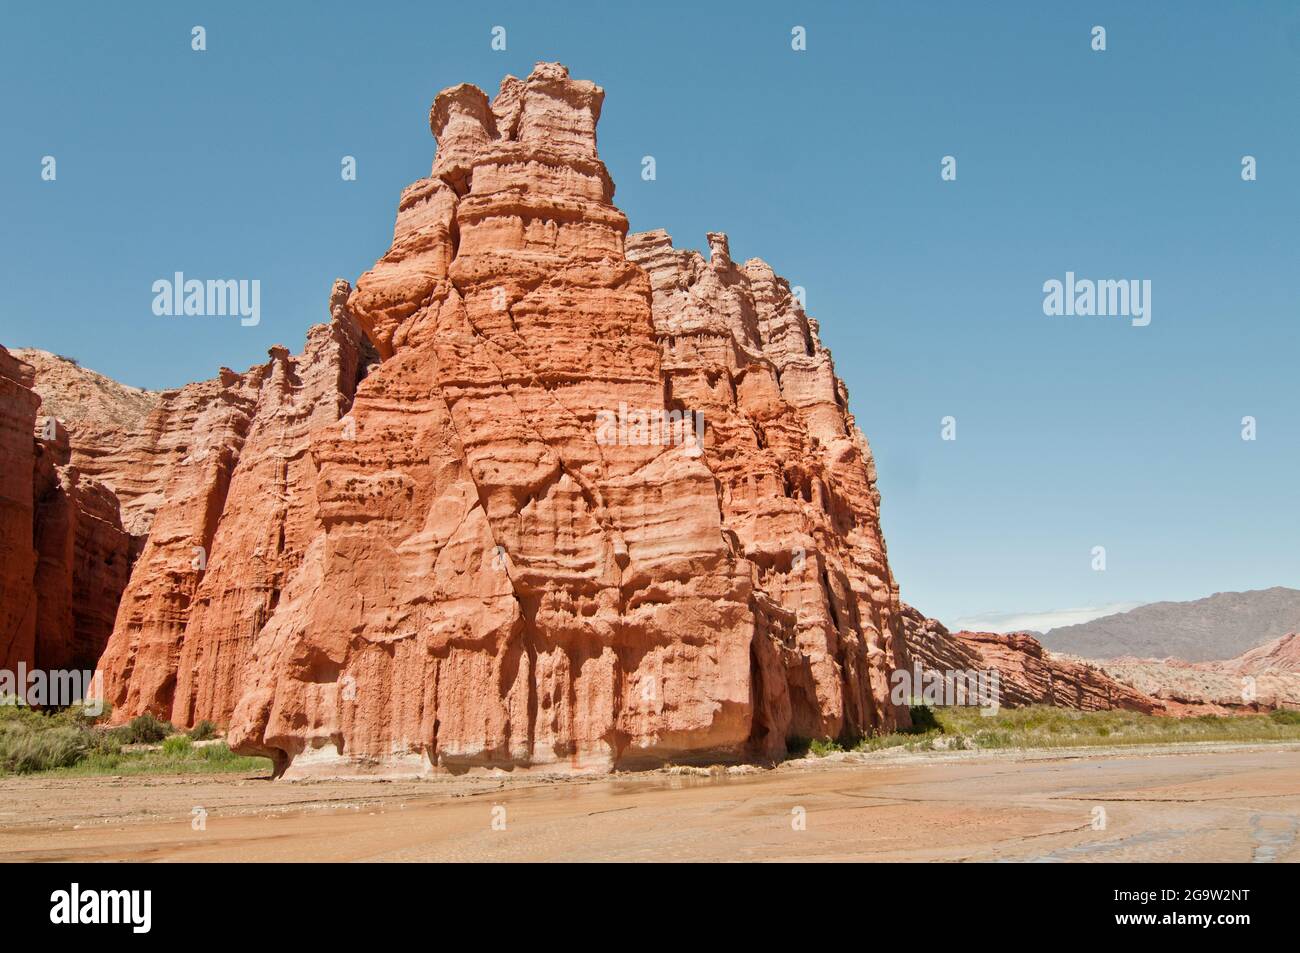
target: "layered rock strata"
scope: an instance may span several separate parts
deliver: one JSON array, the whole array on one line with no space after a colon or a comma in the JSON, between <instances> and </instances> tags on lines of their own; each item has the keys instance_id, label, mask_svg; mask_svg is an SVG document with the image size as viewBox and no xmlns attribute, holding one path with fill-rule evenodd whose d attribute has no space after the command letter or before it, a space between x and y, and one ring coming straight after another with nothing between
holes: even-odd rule
<instances>
[{"instance_id":1,"label":"layered rock strata","mask_svg":"<svg viewBox=\"0 0 1300 953\"><path fill-rule=\"evenodd\" d=\"M663 232L630 238L594 140L604 92L554 64L540 64L526 80L507 76L494 100L467 84L440 93L429 118L439 146L431 174L402 192L392 244L300 359L276 352L266 367L203 384L201 440L182 441L187 457L173 463L102 664L120 717L149 710L185 725L204 717L226 723L235 749L266 754L292 773L490 768L601 770L682 760L779 756L788 737L848 736L895 729L908 714L888 701L887 675L901 651L897 595L880 534L874 468L826 349L786 283L761 262L731 263L723 235L710 235L711 258L675 250ZM362 348L345 329L355 320L380 360L352 394Z\"/></svg>"},{"instance_id":2,"label":"layered rock strata","mask_svg":"<svg viewBox=\"0 0 1300 953\"><path fill-rule=\"evenodd\" d=\"M54 416L38 415L42 401L35 387L36 369L0 347L0 437L5 465L0 481L0 668L10 671L93 669L112 631L116 609L131 568L132 539L122 526L117 498L108 486L82 473L73 461L68 432Z\"/></svg>"},{"instance_id":3,"label":"layered rock strata","mask_svg":"<svg viewBox=\"0 0 1300 953\"><path fill-rule=\"evenodd\" d=\"M94 670L111 634L118 604L130 574L134 542L122 524L117 496L104 483L86 476L72 463L67 431L47 417L40 427L52 436L38 441L33 491L35 508L34 539L37 561L33 585L37 608L33 666L48 670Z\"/></svg>"},{"instance_id":4,"label":"layered rock strata","mask_svg":"<svg viewBox=\"0 0 1300 953\"><path fill-rule=\"evenodd\" d=\"M206 718L226 725L245 685L245 665L254 640L277 609L281 596L320 528L316 496L316 463L308 448L312 428L336 425L350 404L370 352L346 310L347 283L338 282L331 299L331 322L311 328L303 354L292 357L284 347L271 348L268 361L241 374L223 368L219 376L165 395L146 432L165 437L154 442L171 459L150 532L122 598L112 638L101 661L107 696L120 718L147 711L186 726Z\"/></svg>"},{"instance_id":5,"label":"layered rock strata","mask_svg":"<svg viewBox=\"0 0 1300 953\"><path fill-rule=\"evenodd\" d=\"M734 264L725 233L708 234L709 257L676 248L663 230L629 236L626 256L646 270L652 288L652 312L667 405L701 411L710 428L703 456L718 485L723 524L735 537L735 549L750 563L765 615L778 622L769 681L778 686L773 708L791 707L788 733L806 738L862 733L890 723L880 699L887 698L887 676L898 664L898 601L879 526L879 496L872 453L847 408L848 393L819 337L817 322L806 315L787 282L760 259Z\"/></svg>"},{"instance_id":6,"label":"layered rock strata","mask_svg":"<svg viewBox=\"0 0 1300 953\"><path fill-rule=\"evenodd\" d=\"M265 363L171 391L129 389L43 351L0 352L0 666L78 667L97 657L118 720L148 711L184 726L207 718L225 726L236 751L265 754L290 775L488 769L598 771L684 761L779 757L790 738L852 738L907 726L908 708L891 690L897 672L998 672L1000 704L1181 714L1259 709L1232 701L1232 685L1255 675L1277 705L1294 699L1295 637L1213 668L1127 660L1095 664L1051 654L1027 633L954 632L900 603L881 535L874 463L818 329L793 288L760 259L733 262L725 233L707 234L708 255L676 247L664 230L629 235L595 142L604 91L541 63L526 80L507 76L494 100L467 84L439 93L429 115L438 148L431 172L401 193L391 247L355 285L334 284L329 322L311 328L301 354L276 346Z\"/></svg>"},{"instance_id":7,"label":"layered rock strata","mask_svg":"<svg viewBox=\"0 0 1300 953\"><path fill-rule=\"evenodd\" d=\"M0 668L13 671L18 663L34 660L37 611L34 583L37 556L34 544L34 480L36 449L34 430L40 398L33 392L34 372L31 366L17 359L0 346L0 455L5 463L0 469Z\"/></svg>"},{"instance_id":8,"label":"layered rock strata","mask_svg":"<svg viewBox=\"0 0 1300 953\"><path fill-rule=\"evenodd\" d=\"M107 485L118 499L124 528L143 542L160 498L160 489L172 457L165 447L180 415L174 405L178 391L158 392L129 387L81 366L74 360L37 349L15 349L13 355L34 368L33 390L41 397L41 414L54 418L68 431L69 463L83 475Z\"/></svg>"},{"instance_id":9,"label":"layered rock strata","mask_svg":"<svg viewBox=\"0 0 1300 953\"><path fill-rule=\"evenodd\" d=\"M998 705L1015 708L1030 705L1046 705L1085 711L1121 709L1153 714L1165 714L1164 703L1123 681L1116 680L1097 666L1047 653L1035 638L1027 633L951 632L939 622L907 605L903 624L908 658L905 668L916 666L923 672L947 673L962 672L997 672Z\"/></svg>"},{"instance_id":10,"label":"layered rock strata","mask_svg":"<svg viewBox=\"0 0 1300 953\"><path fill-rule=\"evenodd\" d=\"M1232 659L1218 661L1190 662L1175 658L1158 659L1122 658L1099 660L1091 663L1115 678L1133 685L1140 690L1160 699L1172 714L1245 713L1277 708L1300 709L1300 633L1291 633L1257 646Z\"/></svg>"}]
</instances>

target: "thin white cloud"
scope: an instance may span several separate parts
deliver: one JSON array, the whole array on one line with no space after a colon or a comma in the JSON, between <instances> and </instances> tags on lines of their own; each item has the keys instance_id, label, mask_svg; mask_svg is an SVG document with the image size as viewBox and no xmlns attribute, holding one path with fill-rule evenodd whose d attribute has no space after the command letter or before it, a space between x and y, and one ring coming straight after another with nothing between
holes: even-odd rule
<instances>
[{"instance_id":1,"label":"thin white cloud","mask_svg":"<svg viewBox=\"0 0 1300 953\"><path fill-rule=\"evenodd\" d=\"M992 612L963 617L955 620L949 627L954 630L960 629L1001 633L1026 630L1044 633L1054 628L1087 622L1100 617L1133 609L1145 603L1139 602L1124 602L1091 607L1068 608L1035 612Z\"/></svg>"}]
</instances>

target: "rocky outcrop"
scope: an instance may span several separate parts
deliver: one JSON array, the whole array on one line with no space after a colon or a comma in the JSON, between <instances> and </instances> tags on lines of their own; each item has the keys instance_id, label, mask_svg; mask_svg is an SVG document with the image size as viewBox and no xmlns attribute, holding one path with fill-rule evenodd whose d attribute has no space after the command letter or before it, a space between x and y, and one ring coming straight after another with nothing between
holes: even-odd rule
<instances>
[{"instance_id":1,"label":"rocky outcrop","mask_svg":"<svg viewBox=\"0 0 1300 953\"><path fill-rule=\"evenodd\" d=\"M908 655L907 667L917 664L922 671L946 673L976 671L997 672L999 691L998 704L1013 708L1031 705L1049 705L1083 711L1122 709L1154 714L1165 714L1162 702L1124 681L1116 680L1098 667L1045 652L1037 639L1026 633L950 632L940 623L909 606L904 608L904 630Z\"/></svg>"},{"instance_id":2,"label":"rocky outcrop","mask_svg":"<svg viewBox=\"0 0 1300 953\"><path fill-rule=\"evenodd\" d=\"M129 389L45 352L0 353L0 450L0 648L7 663L79 666L98 654L116 719L148 711L186 726L206 718L224 724L236 751L265 754L291 774L537 768L593 772L681 761L779 757L789 738L849 738L907 726L907 701L892 697L891 676L911 670L998 672L1000 704L1183 713L1231 708L1231 700L1159 685L1047 651L1028 633L953 632L900 603L881 534L874 462L814 321L791 286L760 259L734 263L725 233L707 233L708 255L677 247L663 230L630 235L595 144L604 91L551 63L505 81L494 99L468 84L442 91L429 114L438 149L430 174L401 193L391 247L355 285L334 284L329 322L310 328L302 354L274 346L266 363L164 393ZM1283 642L1200 678L1293 678L1296 643Z\"/></svg>"},{"instance_id":3,"label":"rocky outcrop","mask_svg":"<svg viewBox=\"0 0 1300 953\"><path fill-rule=\"evenodd\" d=\"M760 261L731 263L724 235L709 235L710 258L674 249L664 232L629 237L594 140L604 92L554 64L540 64L526 80L507 76L494 100L467 84L440 93L429 116L439 146L431 174L402 192L392 246L346 298L336 293L332 325L314 330L302 358L274 349L270 364L163 395L148 417L150 469L168 474L156 491L123 466L134 500L160 500L102 663L118 718L149 710L185 725L204 717L227 723L236 750L265 753L293 773L491 768L601 770L682 760L778 756L789 736L823 737L887 731L907 722L907 709L890 703L886 680L901 651L897 594L880 535L874 465L816 329L785 283Z\"/></svg>"},{"instance_id":4,"label":"rocky outcrop","mask_svg":"<svg viewBox=\"0 0 1300 953\"><path fill-rule=\"evenodd\" d=\"M1156 700L1128 684L1115 680L1098 668L1075 661L1062 659L1044 651L1037 639L1025 633L995 633L959 631L953 637L979 654L986 668L1000 672L1002 704L1012 707L1041 704L1086 711L1121 709L1160 714L1163 706Z\"/></svg>"},{"instance_id":5,"label":"rocky outcrop","mask_svg":"<svg viewBox=\"0 0 1300 953\"><path fill-rule=\"evenodd\" d=\"M987 670L983 657L976 646L954 636L939 620L927 617L910 605L902 604L901 612L905 652L901 669L906 673L917 668L924 673L978 672ZM909 687L916 696L916 686L909 683Z\"/></svg>"},{"instance_id":6,"label":"rocky outcrop","mask_svg":"<svg viewBox=\"0 0 1300 953\"><path fill-rule=\"evenodd\" d=\"M1293 634L1268 642L1232 660L1194 663L1171 658L1161 660L1128 658L1093 660L1046 651L1034 636L1027 633L950 632L942 623L904 605L903 624L907 653L905 669L917 665L923 673L998 672L1002 706L1049 705L1083 711L1121 709L1179 717L1254 713L1282 707L1300 708L1300 635Z\"/></svg>"},{"instance_id":7,"label":"rocky outcrop","mask_svg":"<svg viewBox=\"0 0 1300 953\"><path fill-rule=\"evenodd\" d=\"M1172 714L1187 714L1252 712L1277 708L1300 708L1300 633L1290 633L1248 650L1235 658L1221 661L1189 662L1177 658L1147 659L1124 657L1092 662L1106 673L1162 700Z\"/></svg>"},{"instance_id":8,"label":"rocky outcrop","mask_svg":"<svg viewBox=\"0 0 1300 953\"><path fill-rule=\"evenodd\" d=\"M13 671L20 661L29 663L34 658L37 605L33 583L37 558L34 546L34 498L33 487L36 447L33 435L40 398L33 392L34 373L32 368L0 346L0 453L5 463L0 469L0 668Z\"/></svg>"},{"instance_id":9,"label":"rocky outcrop","mask_svg":"<svg viewBox=\"0 0 1300 953\"><path fill-rule=\"evenodd\" d=\"M663 230L629 236L626 253L650 278L654 329L659 348L666 406L701 411L710 428L702 456L718 484L723 525L735 535L738 552L752 565L763 614L775 622L772 639L760 643L769 682L777 687L772 708L791 711L787 732L807 738L859 733L894 726L886 708L887 676L898 664L898 601L879 527L879 497L871 451L847 410L848 394L820 340L816 321L806 315L785 281L760 259L734 264L725 233L708 233L709 257L676 248Z\"/></svg>"},{"instance_id":10,"label":"rocky outcrop","mask_svg":"<svg viewBox=\"0 0 1300 953\"><path fill-rule=\"evenodd\" d=\"M52 436L38 441L34 488L35 515L34 542L38 558L34 581L37 609L35 664L42 669L93 670L112 632L118 602L129 578L133 553L133 541L122 525L117 497L105 484L86 476L72 463L67 431L47 417L43 429Z\"/></svg>"},{"instance_id":11,"label":"rocky outcrop","mask_svg":"<svg viewBox=\"0 0 1300 953\"><path fill-rule=\"evenodd\" d=\"M1284 673L1300 675L1300 632L1292 632L1252 648L1233 659L1221 662L1196 663L1196 667L1211 671L1219 671L1240 675L1256 675L1268 673Z\"/></svg>"},{"instance_id":12,"label":"rocky outcrop","mask_svg":"<svg viewBox=\"0 0 1300 953\"><path fill-rule=\"evenodd\" d=\"M0 424L6 464L0 483L0 621L0 667L14 672L21 663L29 670L93 669L108 639L118 603L130 570L133 542L122 526L117 499L106 485L83 474L73 462L68 433L54 417L36 414L43 400L33 389L37 375L33 367L0 348L0 384L4 389Z\"/></svg>"},{"instance_id":13,"label":"rocky outcrop","mask_svg":"<svg viewBox=\"0 0 1300 953\"><path fill-rule=\"evenodd\" d=\"M123 596L111 641L101 661L107 698L122 715L148 711L187 725L205 719L227 723L243 686L244 665L253 641L276 608L289 577L298 569L309 540L317 533L314 462L307 450L311 428L336 424L349 406L368 351L344 306L349 287L340 281L331 299L332 322L312 327L303 355L291 356L284 347L271 348L268 362L239 374L224 368L218 377L163 396L170 424L149 431L166 436L171 457L183 453L170 467L152 529Z\"/></svg>"},{"instance_id":14,"label":"rocky outcrop","mask_svg":"<svg viewBox=\"0 0 1300 953\"><path fill-rule=\"evenodd\" d=\"M33 390L40 396L42 416L55 419L68 432L68 461L83 477L96 480L107 486L118 499L124 528L143 543L160 496L159 489L167 474L167 452L158 450L159 438L177 416L172 402L176 392L155 392L127 386L79 365L75 360L37 349L17 349L12 353L34 369Z\"/></svg>"}]
</instances>

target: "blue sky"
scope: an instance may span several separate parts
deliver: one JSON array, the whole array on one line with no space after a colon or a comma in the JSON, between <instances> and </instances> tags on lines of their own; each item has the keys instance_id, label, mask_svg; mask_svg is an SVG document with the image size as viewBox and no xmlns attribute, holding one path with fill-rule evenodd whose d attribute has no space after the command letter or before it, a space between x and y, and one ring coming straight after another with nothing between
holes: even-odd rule
<instances>
[{"instance_id":1,"label":"blue sky","mask_svg":"<svg viewBox=\"0 0 1300 953\"><path fill-rule=\"evenodd\" d=\"M634 230L666 227L680 246L703 246L706 230L727 231L735 259L759 255L806 292L877 458L889 555L906 600L949 622L1200 597L1215 591L1300 584L1300 396L1296 384L1300 339L1300 7L1295 4L1061 3L569 4L315 3L7 3L0 15L0 68L5 134L0 156L1 344L53 349L124 382L157 389L259 362L274 342L298 349L307 325L324 319L331 280L358 277L387 247L400 188L428 172L434 149L426 114L438 89L469 80L494 93L502 76L554 58L607 89L599 144ZM262 280L262 322L153 316L151 282L174 273ZM1153 322L1143 329L1117 318L1044 316L1042 283L1065 276L1150 279ZM1241 181L1241 156L1257 157L1258 181ZM942 156L957 157L957 181L940 181ZM193 25L207 28L207 52L189 49ZM341 156L357 157L357 181L340 179ZM790 50L792 26L806 26L808 50ZM1258 418L1258 440L1240 439L1242 416ZM507 27L507 51L490 49L492 26ZM1093 25L1107 28L1107 51L1089 48ZM940 440L940 418L957 418L957 440ZM656 156L657 180L639 178L644 154ZM57 158L57 180L41 181L43 155ZM1106 571L1092 570L1092 547L1106 547Z\"/></svg>"}]
</instances>

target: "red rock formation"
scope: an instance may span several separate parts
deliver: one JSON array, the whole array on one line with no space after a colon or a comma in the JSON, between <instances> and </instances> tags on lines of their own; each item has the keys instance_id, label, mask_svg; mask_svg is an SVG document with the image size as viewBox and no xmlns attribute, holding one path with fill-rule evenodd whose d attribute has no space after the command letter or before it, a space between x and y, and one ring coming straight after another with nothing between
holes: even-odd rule
<instances>
[{"instance_id":1,"label":"red rock formation","mask_svg":"<svg viewBox=\"0 0 1300 953\"><path fill-rule=\"evenodd\" d=\"M998 704L1013 708L1031 705L1048 705L1084 711L1123 709L1153 714L1166 714L1163 702L1126 683L1111 677L1097 666L1058 657L1044 651L1037 639L1027 633L949 632L939 621L927 618L911 607L905 607L904 625L909 665L916 663L925 671L947 672L968 671L997 671L1000 690Z\"/></svg>"},{"instance_id":2,"label":"red rock formation","mask_svg":"<svg viewBox=\"0 0 1300 953\"><path fill-rule=\"evenodd\" d=\"M760 659L775 670L764 683L774 710L792 710L786 732L801 737L831 737L893 727L893 720L877 701L888 696L887 676L896 666L898 601L879 527L879 500L871 451L847 410L848 394L820 340L817 323L803 312L788 284L757 258L738 266L731 261L725 234L709 233L710 258L674 248L665 231L630 236L627 255L649 273L666 404L701 411L710 426L703 459L718 482L724 526L736 536L740 554L754 566L756 587L772 637L759 643Z\"/></svg>"},{"instance_id":3,"label":"red rock formation","mask_svg":"<svg viewBox=\"0 0 1300 953\"><path fill-rule=\"evenodd\" d=\"M38 605L35 664L44 669L93 670L112 632L117 606L130 574L132 555L132 539L122 526L117 498L106 485L83 475L75 465L71 465L67 432L59 426L54 437L39 441L34 491L36 507L35 546L39 557L33 582Z\"/></svg>"},{"instance_id":4,"label":"red rock formation","mask_svg":"<svg viewBox=\"0 0 1300 953\"><path fill-rule=\"evenodd\" d=\"M946 672L978 670L985 667L983 656L976 646L954 636L939 620L927 617L910 605L902 604L902 624L906 649L904 669L918 664L926 671Z\"/></svg>"},{"instance_id":5,"label":"red rock formation","mask_svg":"<svg viewBox=\"0 0 1300 953\"><path fill-rule=\"evenodd\" d=\"M30 664L35 655L37 607L33 585L37 558L33 544L34 522L33 476L35 464L34 426L40 399L33 391L34 375L32 367L16 359L0 346L0 455L5 463L0 469L0 668L14 671L20 661Z\"/></svg>"},{"instance_id":6,"label":"red rock formation","mask_svg":"<svg viewBox=\"0 0 1300 953\"><path fill-rule=\"evenodd\" d=\"M907 667L917 663L926 672L998 671L1001 683L1001 703L1011 707L1038 704L1085 710L1125 709L1179 717L1257 713L1280 707L1300 708L1300 634L1291 634L1264 644L1232 660L1194 663L1172 658L1162 660L1127 658L1095 660L1045 651L1035 637L1025 633L949 632L946 627L909 606L903 606L903 626L907 649Z\"/></svg>"},{"instance_id":7,"label":"red rock formation","mask_svg":"<svg viewBox=\"0 0 1300 953\"><path fill-rule=\"evenodd\" d=\"M673 249L663 232L631 238L594 144L603 91L542 63L525 81L507 76L495 101L469 85L440 93L429 116L439 147L431 175L403 191L392 246L297 359L275 350L270 365L163 396L152 421L169 401L200 408L191 426L152 427L187 453L170 465L148 543L133 573L103 665L120 718L149 709L185 725L204 716L228 723L236 750L267 753L294 772L533 766L599 770L687 759L778 755L790 734L815 737L892 730L908 716L889 702L886 677L901 651L897 596L879 531L874 466L813 323L763 262L730 263L724 236L710 235L711 260ZM383 359L352 394L362 348L349 329L353 316ZM678 414L666 429L623 425ZM702 449L694 438L698 412L706 423Z\"/></svg>"},{"instance_id":8,"label":"red rock formation","mask_svg":"<svg viewBox=\"0 0 1300 953\"><path fill-rule=\"evenodd\" d=\"M1162 700L1172 713L1181 715L1211 713L1249 713L1277 708L1300 708L1300 634L1292 633L1254 647L1233 659L1220 661L1190 662L1174 658L1159 659L1121 658L1100 660L1093 663L1110 675Z\"/></svg>"},{"instance_id":9,"label":"red rock formation","mask_svg":"<svg viewBox=\"0 0 1300 953\"><path fill-rule=\"evenodd\" d=\"M708 234L709 256L675 248L663 230L630 236L594 142L604 92L553 64L540 64L526 80L507 77L494 101L468 84L439 93L429 117L439 147L431 173L402 192L391 247L353 290L339 281L330 299L331 323L311 328L301 356L276 346L267 363L161 394L129 389L42 352L0 353L0 446L13 464L0 479L0 642L5 659L79 665L109 639L100 664L118 719L148 710L186 726L206 717L227 725L236 750L266 754L293 773L537 767L592 771L684 760L779 756L787 738L853 736L906 726L907 708L890 700L890 675L900 670L998 671L1002 704L1187 713L1221 705L1141 690L1093 665L1049 654L1030 635L951 632L900 603L881 536L874 464L817 328L787 284L759 259L733 263L725 234ZM1262 650L1228 674L1292 666L1294 642ZM40 397L61 423L48 439L32 440Z\"/></svg>"},{"instance_id":10,"label":"red rock formation","mask_svg":"<svg viewBox=\"0 0 1300 953\"><path fill-rule=\"evenodd\" d=\"M359 330L342 309L349 287L340 281L332 299L333 321L311 329L303 356L291 357L283 347L271 348L269 361L241 375L225 369L217 379L192 385L165 397L148 430L176 461L171 465L150 535L123 596L112 640L102 660L106 695L121 717L146 710L186 725L205 718L226 723L243 686L244 663L252 642L276 607L288 577L297 568L309 539L317 532L314 491L315 465L306 450L310 427L336 423L350 402L365 354Z\"/></svg>"},{"instance_id":11,"label":"red rock formation","mask_svg":"<svg viewBox=\"0 0 1300 953\"><path fill-rule=\"evenodd\" d=\"M0 668L14 671L20 663L30 669L93 669L111 633L116 608L130 569L132 543L121 524L117 499L107 486L84 475L72 462L67 432L51 417L36 418L42 399L34 392L35 370L0 347L0 386L4 386L0 431L6 464L0 483L0 623Z\"/></svg>"},{"instance_id":12,"label":"red rock formation","mask_svg":"<svg viewBox=\"0 0 1300 953\"><path fill-rule=\"evenodd\" d=\"M67 430L71 464L83 476L102 482L117 495L124 527L143 542L159 499L159 488L167 474L166 453L156 449L157 436L177 414L167 405L176 392L159 393L127 386L81 366L74 360L37 349L17 349L12 354L34 368L34 389L41 398L41 414L54 418Z\"/></svg>"},{"instance_id":13,"label":"red rock formation","mask_svg":"<svg viewBox=\"0 0 1300 953\"><path fill-rule=\"evenodd\" d=\"M1123 709L1162 714L1162 705L1156 700L1132 687L1108 676L1102 670L1079 662L1060 659L1044 651L1037 639L1026 633L1006 634L960 631L953 636L979 654L986 667L1000 672L1003 704L1012 707L1034 704L1042 704L1084 711Z\"/></svg>"},{"instance_id":14,"label":"red rock formation","mask_svg":"<svg viewBox=\"0 0 1300 953\"><path fill-rule=\"evenodd\" d=\"M1241 675L1257 675L1267 673L1281 673L1300 674L1300 633L1290 633L1264 643L1243 653L1235 658L1224 662L1213 662L1195 663L1195 667L1211 671L1219 671Z\"/></svg>"}]
</instances>

